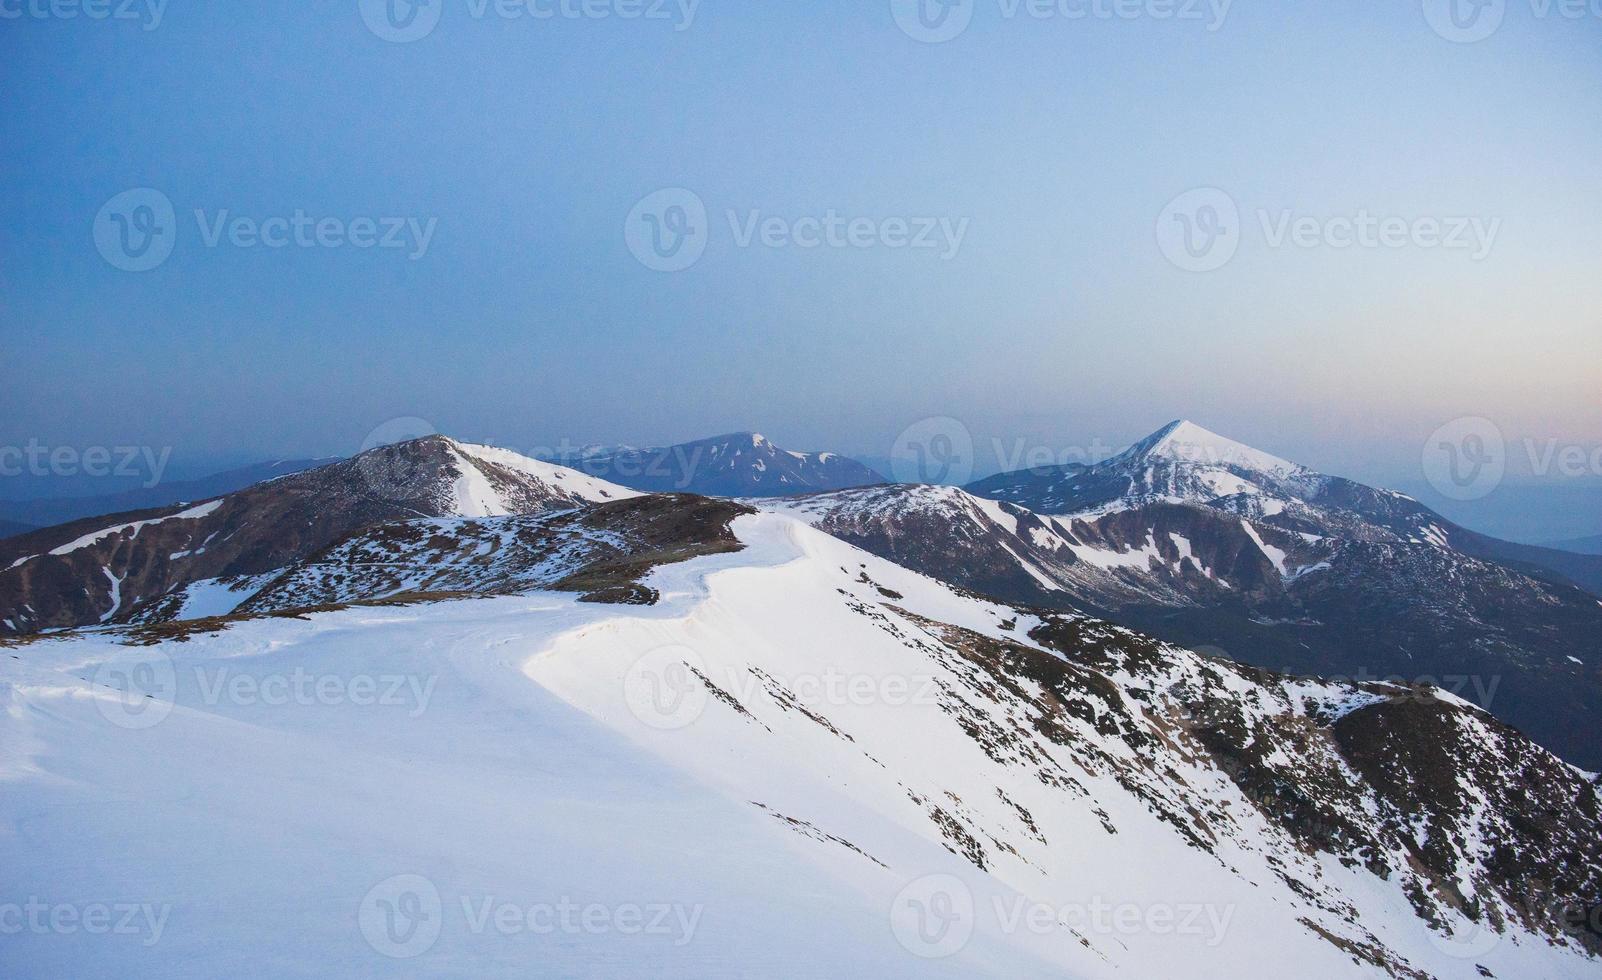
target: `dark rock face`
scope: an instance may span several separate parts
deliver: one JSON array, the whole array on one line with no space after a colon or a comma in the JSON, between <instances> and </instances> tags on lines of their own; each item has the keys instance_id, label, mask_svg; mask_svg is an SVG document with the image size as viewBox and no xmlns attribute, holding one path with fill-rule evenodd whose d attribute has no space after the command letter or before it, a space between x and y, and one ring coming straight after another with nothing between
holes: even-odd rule
<instances>
[{"instance_id":1,"label":"dark rock face","mask_svg":"<svg viewBox=\"0 0 1602 980\"><path fill-rule=\"evenodd\" d=\"M1028 638L1062 655L1060 660L1019 643L1001 642L950 626L926 623L952 653L976 669L971 686L1002 706L1021 705L1032 726L1011 731L973 721L968 732L1000 763L1029 766L1042 757L1028 746L1036 738L1070 749L1090 771L1113 769L1123 785L1197 848L1214 854L1216 841L1240 836L1239 817L1178 773L1189 762L1222 773L1293 847L1331 855L1344 865L1399 884L1421 918L1439 929L1449 908L1499 935L1514 925L1599 956L1602 938L1590 924L1602 883L1602 800L1596 782L1484 712L1436 689L1383 683L1343 683L1294 678L1172 648L1138 634L1091 618L1045 614ZM1298 896L1338 914L1342 906L1319 880L1300 877L1286 866L1281 875ZM1361 958L1394 975L1412 975L1406 962L1377 942L1364 941Z\"/></svg>"},{"instance_id":2,"label":"dark rock face","mask_svg":"<svg viewBox=\"0 0 1602 980\"><path fill-rule=\"evenodd\" d=\"M885 477L859 462L834 453L799 453L779 448L761 435L747 433L722 436L664 448L610 450L556 460L590 475L648 493L693 493L708 496L739 497L773 497L886 483Z\"/></svg>"},{"instance_id":3,"label":"dark rock face","mask_svg":"<svg viewBox=\"0 0 1602 980\"><path fill-rule=\"evenodd\" d=\"M361 532L295 565L239 606L241 614L364 602L410 595L487 596L517 594L541 588L582 593L584 601L651 605L656 593L638 583L653 567L741 549L729 523L751 510L739 504L686 495L652 495L547 514L469 519L454 518L390 523Z\"/></svg>"},{"instance_id":4,"label":"dark rock face","mask_svg":"<svg viewBox=\"0 0 1602 980\"><path fill-rule=\"evenodd\" d=\"M1430 876L1434 890L1478 919L1490 913L1481 891L1489 890L1537 930L1569 935L1595 955L1602 954L1602 934L1587 915L1602 894L1602 805L1595 785L1503 724L1440 700L1426 697L1388 700L1344 716L1332 728L1341 753L1383 801L1382 825L1409 844L1409 852ZM1456 883L1462 867L1476 861L1475 842L1483 846L1481 874L1471 877L1473 893L1466 896Z\"/></svg>"}]
</instances>

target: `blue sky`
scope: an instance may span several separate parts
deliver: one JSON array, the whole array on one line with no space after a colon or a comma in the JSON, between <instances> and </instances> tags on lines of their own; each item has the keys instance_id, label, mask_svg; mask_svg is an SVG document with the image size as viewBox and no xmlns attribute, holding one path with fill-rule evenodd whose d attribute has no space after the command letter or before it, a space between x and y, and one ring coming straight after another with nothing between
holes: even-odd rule
<instances>
[{"instance_id":1,"label":"blue sky","mask_svg":"<svg viewBox=\"0 0 1602 980\"><path fill-rule=\"evenodd\" d=\"M594 442L658 443L755 428L784 444L884 456L904 428L932 414L959 418L977 436L1058 447L1127 442L1178 416L1329 470L1395 484L1418 472L1419 447L1442 422L1468 414L1492 418L1509 436L1596 446L1602 426L1602 16L1565 17L1533 0L1510 0L1498 31L1475 44L1452 43L1431 29L1421 3L1315 5L1238 0L1223 17L1156 19L1163 0L1129 6L1135 18L1007 15L1011 0L976 0L966 32L943 44L920 43L898 27L889 2L699 3L691 23L671 4L668 19L473 16L475 0L447 0L431 34L394 44L370 31L356 2L165 3L160 22L36 16L40 0L0 0L0 70L8 100L0 119L0 351L10 368L0 399L0 444L171 445L184 457L349 454L385 419L418 415L451 434L518 447ZM1492 248L1271 246L1265 220L1358 215L1496 223ZM427 250L208 244L195 211L228 218L407 219L432 228ZM965 230L958 250L741 246L740 223L824 215L944 221ZM639 200L664 188L689 188L708 208L706 253L681 272L653 272L630 253L624 223ZM1223 190L1240 210L1238 252L1218 270L1191 272L1164 258L1155 228L1174 197L1204 186ZM122 272L96 250L97 213L116 194L148 186L173 202L173 254L150 272Z\"/></svg>"}]
</instances>

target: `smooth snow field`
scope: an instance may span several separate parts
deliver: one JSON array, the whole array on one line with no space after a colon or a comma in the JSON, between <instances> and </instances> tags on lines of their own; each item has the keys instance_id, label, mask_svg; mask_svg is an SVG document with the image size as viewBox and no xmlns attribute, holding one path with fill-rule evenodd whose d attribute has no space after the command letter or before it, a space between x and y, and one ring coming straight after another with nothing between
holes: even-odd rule
<instances>
[{"instance_id":1,"label":"smooth snow field","mask_svg":"<svg viewBox=\"0 0 1602 980\"><path fill-rule=\"evenodd\" d=\"M1027 644L1015 613L869 556L789 517L766 513L735 522L746 550L657 569L647 581L663 594L656 607L592 605L556 592L247 621L220 632L141 648L107 632L0 648L0 978L259 977L1331 977L1380 975L1297 921L1305 917L1345 936L1342 919L1303 901L1274 870L1278 860L1341 896L1364 927L1429 975L1472 978L1482 962L1502 978L1597 975L1594 962L1527 943L1465 934L1457 946L1424 929L1395 885L1314 855L1290 853L1227 780L1187 767L1185 777L1211 789L1244 829L1209 854L1192 846L1108 774L1079 770L1066 750L1040 743L1089 793L1083 797L989 756L932 693L954 668L920 646L916 616ZM974 829L987 868L957 854L936 812Z\"/></svg>"}]
</instances>

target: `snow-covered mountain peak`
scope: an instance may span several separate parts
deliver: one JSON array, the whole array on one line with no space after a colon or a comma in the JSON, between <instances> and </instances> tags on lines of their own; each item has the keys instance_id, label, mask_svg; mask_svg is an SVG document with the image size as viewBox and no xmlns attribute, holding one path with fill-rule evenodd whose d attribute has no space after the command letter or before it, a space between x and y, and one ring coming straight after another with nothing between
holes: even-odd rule
<instances>
[{"instance_id":1,"label":"snow-covered mountain peak","mask_svg":"<svg viewBox=\"0 0 1602 980\"><path fill-rule=\"evenodd\" d=\"M976 495L1013 502L1038 513L1088 515L1113 513L1153 503L1188 503L1211 506L1225 500L1252 501L1247 510L1255 513L1264 507L1277 514L1290 503L1317 494L1329 479L1309 469L1213 432L1191 421L1174 421L1107 460L1088 466L1080 464L999 474L968 487Z\"/></svg>"},{"instance_id":2,"label":"snow-covered mountain peak","mask_svg":"<svg viewBox=\"0 0 1602 980\"><path fill-rule=\"evenodd\" d=\"M764 435L757 432L741 431L708 437L690 445L700 444L730 448L744 449L749 448L761 449L774 446L772 442ZM656 447L645 451L659 452L668 447Z\"/></svg>"},{"instance_id":3,"label":"snow-covered mountain peak","mask_svg":"<svg viewBox=\"0 0 1602 980\"><path fill-rule=\"evenodd\" d=\"M1299 465L1218 434L1188 420L1179 420L1170 423L1129 448L1114 461L1166 461L1232 467L1267 473L1286 474L1303 469Z\"/></svg>"}]
</instances>

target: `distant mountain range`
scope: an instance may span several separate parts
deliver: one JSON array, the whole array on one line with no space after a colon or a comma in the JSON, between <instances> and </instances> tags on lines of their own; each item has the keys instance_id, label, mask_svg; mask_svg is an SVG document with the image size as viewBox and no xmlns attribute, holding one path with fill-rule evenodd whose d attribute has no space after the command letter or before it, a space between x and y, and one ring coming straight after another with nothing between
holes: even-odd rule
<instances>
[{"instance_id":1,"label":"distant mountain range","mask_svg":"<svg viewBox=\"0 0 1602 980\"><path fill-rule=\"evenodd\" d=\"M1551 543L1548 547L1554 549L1588 555L1602 555L1602 535Z\"/></svg>"},{"instance_id":2,"label":"distant mountain range","mask_svg":"<svg viewBox=\"0 0 1602 980\"><path fill-rule=\"evenodd\" d=\"M1104 463L1003 474L961 489L907 485L850 490L783 501L779 506L828 532L899 563L985 594L1052 608L1088 610L1183 645L1203 647L1264 668L1315 675L1428 679L1447 684L1577 763L1602 769L1602 626L1602 559L1500 542L1458 527L1407 496L1331 477L1221 437L1191 423L1177 421Z\"/></svg>"},{"instance_id":3,"label":"distant mountain range","mask_svg":"<svg viewBox=\"0 0 1602 980\"><path fill-rule=\"evenodd\" d=\"M0 500L0 537L5 537L4 528L8 523L34 527L48 527L87 517L162 507L182 502L206 500L282 476L335 462L335 457L319 459L283 460L254 464L188 480L162 482L155 486L99 495L25 500L20 501Z\"/></svg>"},{"instance_id":4,"label":"distant mountain range","mask_svg":"<svg viewBox=\"0 0 1602 980\"><path fill-rule=\"evenodd\" d=\"M552 460L628 488L655 493L688 493L728 497L775 497L885 483L886 477L856 460L831 452L806 453L783 449L758 433L737 433L666 447L643 449L630 447L592 448Z\"/></svg>"},{"instance_id":5,"label":"distant mountain range","mask_svg":"<svg viewBox=\"0 0 1602 980\"><path fill-rule=\"evenodd\" d=\"M1602 770L1602 648L1602 558L1500 542L1458 527L1409 497L1322 474L1183 422L1172 423L1105 463L1002 474L966 488L884 484L878 473L835 454L789 453L758 435L726 436L659 450L611 449L580 453L582 470L439 437L374 450L359 457L274 478L209 500L79 520L0 541L0 632L187 619L374 590L368 579L403 582L410 590L468 592L474 576L489 576L477 592L564 579L543 564L551 546L537 535L514 548L472 538L495 561L463 560L429 537L391 541L383 529L400 521L542 515L666 491L730 497L796 517L875 554L978 593L1033 607L1090 613L1263 668L1311 675L1422 680L1444 684L1579 764ZM388 555L399 547L408 558L384 557L358 576L347 570L329 579L302 564L325 554ZM376 570L396 566L436 568L437 576ZM819 492L778 496L797 487L826 487Z\"/></svg>"},{"instance_id":6,"label":"distant mountain range","mask_svg":"<svg viewBox=\"0 0 1602 980\"><path fill-rule=\"evenodd\" d=\"M7 520L0 520L0 539L13 536L37 529L35 525L29 525Z\"/></svg>"}]
</instances>

